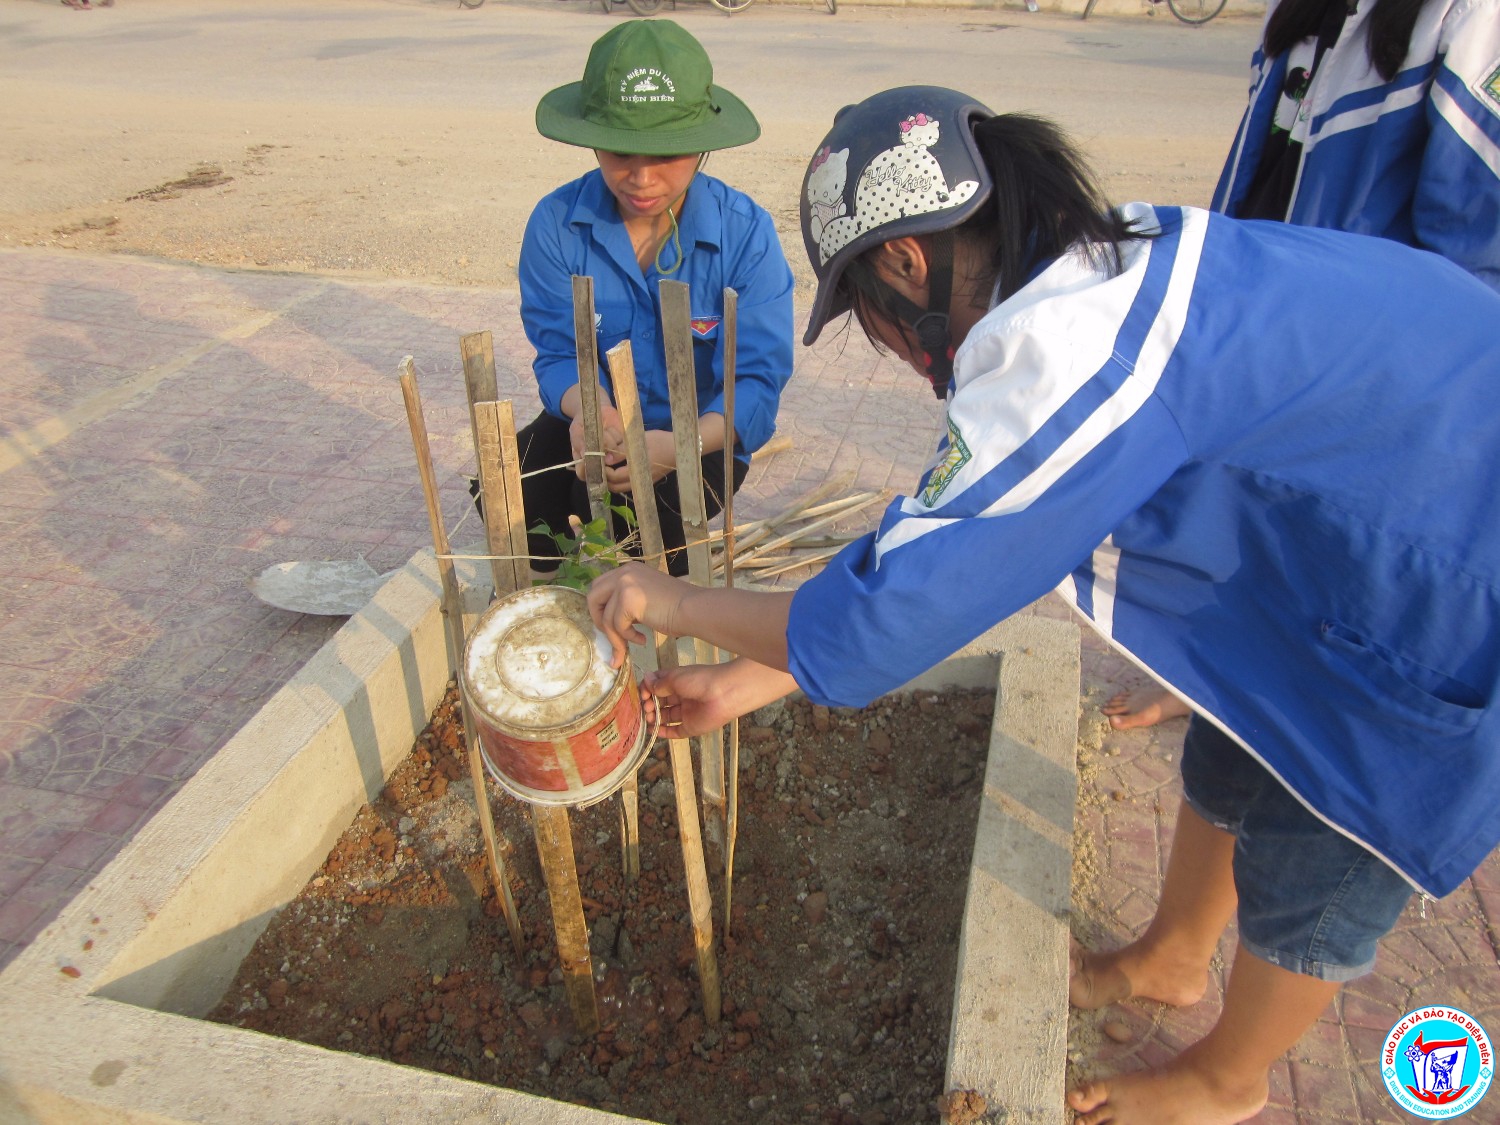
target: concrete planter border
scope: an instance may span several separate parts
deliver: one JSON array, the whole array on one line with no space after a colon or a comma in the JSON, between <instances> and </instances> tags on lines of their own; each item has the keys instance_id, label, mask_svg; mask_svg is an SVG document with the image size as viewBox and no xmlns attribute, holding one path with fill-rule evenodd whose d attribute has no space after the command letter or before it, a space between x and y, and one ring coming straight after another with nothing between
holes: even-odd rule
<instances>
[{"instance_id":1,"label":"concrete planter border","mask_svg":"<svg viewBox=\"0 0 1500 1125\"><path fill-rule=\"evenodd\" d=\"M264 927L318 869L335 841L410 749L445 689L448 673L435 560L422 551L325 645L0 975L0 1121L84 1124L238 1121L242 1125L341 1122L524 1122L539 1125L598 1125L635 1119L204 1021ZM907 688L999 687L961 941L949 1061L949 1086L979 1090L1010 1125L1061 1125L1067 1019L1065 996L1079 652L1076 629L1062 622L1027 616L1006 622ZM488 598L469 571L471 613Z\"/></svg>"}]
</instances>

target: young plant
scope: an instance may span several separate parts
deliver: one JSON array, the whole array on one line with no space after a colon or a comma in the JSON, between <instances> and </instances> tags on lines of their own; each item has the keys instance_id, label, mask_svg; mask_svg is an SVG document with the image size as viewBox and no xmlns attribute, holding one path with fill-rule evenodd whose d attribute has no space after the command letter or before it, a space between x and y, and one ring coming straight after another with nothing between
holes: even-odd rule
<instances>
[{"instance_id":1,"label":"young plant","mask_svg":"<svg viewBox=\"0 0 1500 1125\"><path fill-rule=\"evenodd\" d=\"M549 579L534 581L536 585L560 585L585 591L596 577L628 560L630 556L628 548L635 536L636 519L632 507L623 504L610 506L609 511L620 518L631 531L618 543L613 539L609 515L584 522L575 515L569 517L569 530L562 532L553 531L544 521L532 528L532 533L546 535L556 544L562 559L560 566Z\"/></svg>"}]
</instances>

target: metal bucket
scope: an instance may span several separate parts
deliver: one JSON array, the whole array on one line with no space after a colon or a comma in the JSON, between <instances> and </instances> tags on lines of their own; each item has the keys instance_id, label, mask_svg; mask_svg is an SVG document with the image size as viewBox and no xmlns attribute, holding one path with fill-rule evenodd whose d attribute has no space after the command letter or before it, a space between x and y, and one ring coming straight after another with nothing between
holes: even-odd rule
<instances>
[{"instance_id":1,"label":"metal bucket","mask_svg":"<svg viewBox=\"0 0 1500 1125\"><path fill-rule=\"evenodd\" d=\"M487 771L502 787L523 801L544 805L584 806L602 800L620 787L639 764L648 747L647 731L637 685L628 656L618 670L610 666L611 648L605 636L594 627L583 594L565 587L541 586L515 592L493 603L479 619L466 645L460 683L477 730L479 751Z\"/></svg>"}]
</instances>

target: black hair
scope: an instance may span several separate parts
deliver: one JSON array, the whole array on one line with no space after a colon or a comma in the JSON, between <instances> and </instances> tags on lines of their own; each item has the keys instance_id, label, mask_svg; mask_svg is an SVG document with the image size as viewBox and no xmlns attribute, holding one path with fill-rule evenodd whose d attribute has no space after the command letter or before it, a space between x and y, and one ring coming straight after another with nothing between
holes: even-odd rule
<instances>
[{"instance_id":1,"label":"black hair","mask_svg":"<svg viewBox=\"0 0 1500 1125\"><path fill-rule=\"evenodd\" d=\"M1146 237L1113 210L1082 156L1060 127L1047 120L1024 114L1002 114L979 120L972 128L980 156L993 184L988 202L954 231L958 241L993 247L986 276L975 279L987 290L997 284L1001 301L1024 286L1036 265L1074 249L1112 273L1123 268L1123 244ZM848 263L840 276L839 289L869 337L871 317L906 330L893 304L891 290L877 278L875 263L878 244Z\"/></svg>"},{"instance_id":2,"label":"black hair","mask_svg":"<svg viewBox=\"0 0 1500 1125\"><path fill-rule=\"evenodd\" d=\"M1411 36L1417 19L1428 0L1372 0L1374 5L1367 23L1367 53L1371 64L1387 83L1395 78L1409 50ZM1328 5L1332 3L1348 3L1351 15L1359 0L1281 0L1267 22L1262 47L1269 57L1279 56L1301 40L1318 34Z\"/></svg>"}]
</instances>

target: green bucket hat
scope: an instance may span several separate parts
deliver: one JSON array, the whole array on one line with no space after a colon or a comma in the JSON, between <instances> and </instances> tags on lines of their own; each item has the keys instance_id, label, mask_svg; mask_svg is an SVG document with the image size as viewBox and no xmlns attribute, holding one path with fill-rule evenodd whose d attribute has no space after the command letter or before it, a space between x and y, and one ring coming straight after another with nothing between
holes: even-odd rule
<instances>
[{"instance_id":1,"label":"green bucket hat","mask_svg":"<svg viewBox=\"0 0 1500 1125\"><path fill-rule=\"evenodd\" d=\"M678 24L665 19L627 21L618 25L593 43L582 80L554 89L542 98L536 109L536 127L543 136L572 145L631 155L674 156L724 149L748 143L760 136L759 124L746 105L728 91L712 84L712 64L700 43Z\"/></svg>"}]
</instances>

